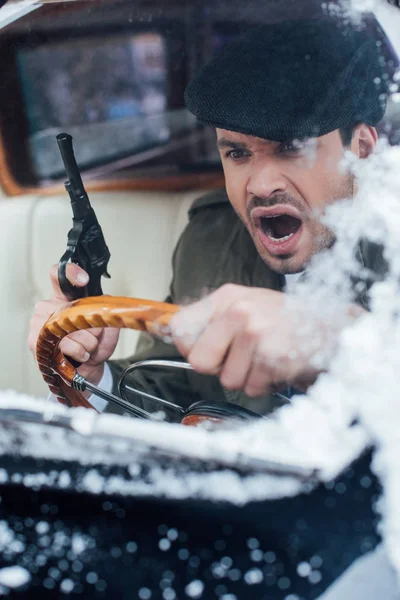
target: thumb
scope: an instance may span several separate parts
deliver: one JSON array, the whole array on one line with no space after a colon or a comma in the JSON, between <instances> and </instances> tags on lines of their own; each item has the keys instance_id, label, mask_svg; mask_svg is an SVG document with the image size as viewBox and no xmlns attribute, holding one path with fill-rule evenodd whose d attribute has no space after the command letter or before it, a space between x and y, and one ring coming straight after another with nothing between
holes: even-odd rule
<instances>
[{"instance_id":1,"label":"thumb","mask_svg":"<svg viewBox=\"0 0 400 600\"><path fill-rule=\"evenodd\" d=\"M89 276L82 268L77 265L73 263L66 264L66 277L69 282L73 285L77 287L83 287L87 284L89 280ZM50 273L50 279L54 298L69 301L70 299L64 295L60 287L58 276L58 263L52 266Z\"/></svg>"}]
</instances>

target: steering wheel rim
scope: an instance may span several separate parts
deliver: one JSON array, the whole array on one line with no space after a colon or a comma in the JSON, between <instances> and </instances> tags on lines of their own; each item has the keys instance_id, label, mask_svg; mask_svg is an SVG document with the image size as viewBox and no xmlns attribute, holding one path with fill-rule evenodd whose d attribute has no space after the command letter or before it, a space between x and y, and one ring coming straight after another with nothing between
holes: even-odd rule
<instances>
[{"instance_id":1,"label":"steering wheel rim","mask_svg":"<svg viewBox=\"0 0 400 600\"><path fill-rule=\"evenodd\" d=\"M53 313L44 325L39 335L36 348L36 354L38 365L42 375L50 390L62 404L72 407L82 406L88 408L94 408L79 391L72 388L72 381L78 371L59 349L60 342L66 336L75 331L100 327L126 328L148 332L158 337L164 337L170 334L169 323L172 316L179 310L180 306L151 300L113 296L100 296L80 299L65 305Z\"/></svg>"}]
</instances>

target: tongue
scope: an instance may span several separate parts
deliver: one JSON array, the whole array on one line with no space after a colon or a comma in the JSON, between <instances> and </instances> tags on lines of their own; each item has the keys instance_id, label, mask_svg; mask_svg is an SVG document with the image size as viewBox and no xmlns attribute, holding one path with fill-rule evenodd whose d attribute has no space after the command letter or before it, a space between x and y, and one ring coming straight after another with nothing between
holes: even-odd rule
<instances>
[{"instance_id":1,"label":"tongue","mask_svg":"<svg viewBox=\"0 0 400 600\"><path fill-rule=\"evenodd\" d=\"M281 216L270 218L263 218L263 228L265 232L273 237L278 239L289 235L296 232L300 228L301 224L300 220L294 217L287 215L279 215Z\"/></svg>"}]
</instances>

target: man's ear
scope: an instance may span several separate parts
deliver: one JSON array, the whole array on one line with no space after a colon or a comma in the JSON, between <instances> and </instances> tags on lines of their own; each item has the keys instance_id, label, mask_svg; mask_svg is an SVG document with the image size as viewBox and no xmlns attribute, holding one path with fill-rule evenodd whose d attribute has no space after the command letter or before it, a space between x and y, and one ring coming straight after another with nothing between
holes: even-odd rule
<instances>
[{"instance_id":1,"label":"man's ear","mask_svg":"<svg viewBox=\"0 0 400 600\"><path fill-rule=\"evenodd\" d=\"M375 127L369 125L363 124L359 124L356 128L353 134L351 145L351 151L355 154L362 159L367 158L374 150L378 139L378 135Z\"/></svg>"}]
</instances>

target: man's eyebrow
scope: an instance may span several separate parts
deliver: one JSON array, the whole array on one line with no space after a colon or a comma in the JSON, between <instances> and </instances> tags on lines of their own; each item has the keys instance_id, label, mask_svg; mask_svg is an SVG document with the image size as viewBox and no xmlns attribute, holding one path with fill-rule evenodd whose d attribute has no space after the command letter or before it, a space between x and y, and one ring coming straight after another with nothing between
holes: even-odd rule
<instances>
[{"instance_id":1,"label":"man's eyebrow","mask_svg":"<svg viewBox=\"0 0 400 600\"><path fill-rule=\"evenodd\" d=\"M246 143L233 141L226 138L222 138L217 141L217 146L219 149L226 148L230 148L243 150L247 150L249 149Z\"/></svg>"}]
</instances>

